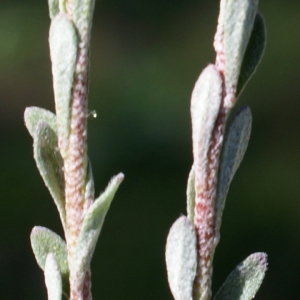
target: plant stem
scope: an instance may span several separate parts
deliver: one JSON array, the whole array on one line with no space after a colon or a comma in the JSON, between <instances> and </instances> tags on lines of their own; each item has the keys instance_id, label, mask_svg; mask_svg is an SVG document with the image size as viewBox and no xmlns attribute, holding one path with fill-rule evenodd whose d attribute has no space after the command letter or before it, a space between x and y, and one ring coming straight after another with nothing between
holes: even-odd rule
<instances>
[{"instance_id":1,"label":"plant stem","mask_svg":"<svg viewBox=\"0 0 300 300\"><path fill-rule=\"evenodd\" d=\"M211 283L213 267L212 267L213 255L219 239L219 235L215 230L215 207L216 193L217 177L219 162L219 157L223 141L224 130L226 119L226 112L222 105L219 112L212 135L209 152L206 174L196 174L195 180L196 200L194 219L194 222L196 230L198 255L198 269L194 284L194 299L206 300L211 298ZM203 178L205 178L205 182L203 184Z\"/></svg>"},{"instance_id":2,"label":"plant stem","mask_svg":"<svg viewBox=\"0 0 300 300\"><path fill-rule=\"evenodd\" d=\"M79 49L79 53L76 68L73 90L73 95L71 103L71 110L70 131L67 155L65 161L65 180L66 184L65 188L66 196L66 206L68 235L68 246L71 253L73 249L81 227L83 216L84 201L87 164L87 145L86 141L87 137L87 124L86 120L87 110L87 77L86 73L87 65L87 58L85 49Z\"/></svg>"},{"instance_id":3,"label":"plant stem","mask_svg":"<svg viewBox=\"0 0 300 300\"><path fill-rule=\"evenodd\" d=\"M87 51L83 46L79 51L76 68L73 90L73 96L71 104L71 113L70 132L68 150L68 154L65 160L65 175L66 215L68 234L67 240L68 248L68 257L69 263L71 266L75 246L81 227L84 215L85 192L85 188L87 168L87 145L86 141L87 137L87 121L86 123L87 110ZM89 293L85 293L89 296L83 298L83 287L76 284L77 280L73 279L77 277L77 274L70 274L70 282L71 300L81 299L86 300L90 299ZM87 272L84 286L90 286L88 282L90 277Z\"/></svg>"},{"instance_id":4,"label":"plant stem","mask_svg":"<svg viewBox=\"0 0 300 300\"><path fill-rule=\"evenodd\" d=\"M85 206L85 189L87 173L87 118L88 88L87 75L89 58L88 53L89 40L87 27L84 31L80 30L79 35L78 52L75 70L72 95L70 111L70 130L67 154L64 161L65 177L66 213L67 230L68 261L71 266L74 259L73 258L77 240L80 232L84 216ZM91 300L90 281L90 270L86 271L84 282L78 279L78 274L72 274L72 268L70 268L70 300ZM70 0L66 2L67 13L72 20L73 18L73 2Z\"/></svg>"}]
</instances>

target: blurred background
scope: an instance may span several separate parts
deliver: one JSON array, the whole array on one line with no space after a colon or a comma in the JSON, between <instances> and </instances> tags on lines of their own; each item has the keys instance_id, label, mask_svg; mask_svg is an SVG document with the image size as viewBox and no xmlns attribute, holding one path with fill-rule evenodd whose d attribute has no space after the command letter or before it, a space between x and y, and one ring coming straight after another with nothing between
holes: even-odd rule
<instances>
[{"instance_id":1,"label":"blurred background","mask_svg":"<svg viewBox=\"0 0 300 300\"><path fill-rule=\"evenodd\" d=\"M167 283L164 259L165 240L170 226L180 214L185 214L185 193L187 176L192 163L189 105L191 91L200 72L209 63L213 63L215 55L212 45L220 1L188 0L97 0L92 34L89 108L97 111L97 118L89 120L89 155L93 166L97 195L103 190L111 177L121 171L125 173L125 178L108 213L92 263L92 286L94 299L126 299L161 300L172 299ZM228 196L221 231L221 241L215 254L213 286L214 293L235 266L253 252L263 251L269 254L269 270L256 299L295 299L299 298L300 264L300 36L300 1L262 1L259 8L265 18L267 29L267 46L263 60L255 75L242 93L237 106L250 105L253 115L253 124L251 140L243 162L234 179ZM43 225L62 235L62 230L57 211L38 173L32 155L32 140L23 123L23 113L26 106L39 106L54 111L53 94L48 45L49 19L47 1L27 0L0 0L0 146L0 299L8 300L25 299L47 299L42 271L38 268L30 248L29 237L33 225Z\"/></svg>"}]
</instances>

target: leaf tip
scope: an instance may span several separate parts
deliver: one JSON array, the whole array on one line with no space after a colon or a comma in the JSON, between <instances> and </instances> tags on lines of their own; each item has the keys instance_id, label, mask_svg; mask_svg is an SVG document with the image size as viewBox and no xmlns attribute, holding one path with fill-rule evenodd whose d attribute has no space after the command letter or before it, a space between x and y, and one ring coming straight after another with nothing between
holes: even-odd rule
<instances>
[{"instance_id":1,"label":"leaf tip","mask_svg":"<svg viewBox=\"0 0 300 300\"><path fill-rule=\"evenodd\" d=\"M115 176L116 181L120 183L124 180L125 176L124 173L120 172L119 174Z\"/></svg>"},{"instance_id":2,"label":"leaf tip","mask_svg":"<svg viewBox=\"0 0 300 300\"><path fill-rule=\"evenodd\" d=\"M253 261L255 263L260 267L261 271L265 273L267 271L268 267L268 255L266 253L262 252L256 252L258 253L254 253L248 257L249 261Z\"/></svg>"},{"instance_id":3,"label":"leaf tip","mask_svg":"<svg viewBox=\"0 0 300 300\"><path fill-rule=\"evenodd\" d=\"M37 234L41 233L41 232L43 229L43 227L39 226L34 226L31 231L30 236L31 241Z\"/></svg>"}]
</instances>

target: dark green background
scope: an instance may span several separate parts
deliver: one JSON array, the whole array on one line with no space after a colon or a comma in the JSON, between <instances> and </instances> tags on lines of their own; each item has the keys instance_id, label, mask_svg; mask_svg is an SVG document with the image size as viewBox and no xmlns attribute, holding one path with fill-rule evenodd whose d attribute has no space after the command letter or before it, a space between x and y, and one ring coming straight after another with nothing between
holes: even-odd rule
<instances>
[{"instance_id":1,"label":"dark green background","mask_svg":"<svg viewBox=\"0 0 300 300\"><path fill-rule=\"evenodd\" d=\"M209 63L213 63L215 54L212 45L219 5L218 1L200 0L104 0L97 2L92 35L90 86L90 109L97 110L98 118L89 121L89 153L93 166L97 194L104 189L109 179L121 170L126 176L108 214L92 263L94 299L121 300L125 299L160 300L172 299L167 283L164 261L164 250L166 235L173 221L181 214L185 214L185 192L187 175L192 162L191 149L189 106L190 96L195 81L203 68ZM298 299L300 291L300 91L300 1L262 1L259 6L267 25L267 46L264 58L257 72L244 91L237 105L249 104L253 114L253 127L251 141L244 160L232 184L224 214L220 245L216 250L213 286L214 292L237 263L255 251L266 251L269 256L269 268L266 278L256 299ZM23 124L23 112L25 107L34 105L54 110L48 43L49 20L46 1L20 0L0 0L0 198L0 300L26 299L47 299L42 275L30 250L29 235L33 225L46 226L61 234L62 230L56 209L39 175L32 157L32 141Z\"/></svg>"}]
</instances>

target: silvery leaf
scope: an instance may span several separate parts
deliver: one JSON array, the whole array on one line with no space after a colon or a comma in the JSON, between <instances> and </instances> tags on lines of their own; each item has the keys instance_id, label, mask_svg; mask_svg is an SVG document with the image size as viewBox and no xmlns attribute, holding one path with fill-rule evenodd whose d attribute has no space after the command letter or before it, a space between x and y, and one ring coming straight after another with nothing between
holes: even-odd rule
<instances>
[{"instance_id":1,"label":"silvery leaf","mask_svg":"<svg viewBox=\"0 0 300 300\"><path fill-rule=\"evenodd\" d=\"M258 290L261 285L267 270L267 255L264 253L255 253L251 255L235 268L223 284L214 298L214 300L249 300L253 299Z\"/></svg>"},{"instance_id":2,"label":"silvery leaf","mask_svg":"<svg viewBox=\"0 0 300 300\"><path fill-rule=\"evenodd\" d=\"M27 107L25 110L24 114L24 118L25 124L31 136L34 137L36 132L37 124L41 121L42 121L51 127L51 128L57 135L57 125L56 118L55 114L45 109L37 107Z\"/></svg>"},{"instance_id":3,"label":"silvery leaf","mask_svg":"<svg viewBox=\"0 0 300 300\"><path fill-rule=\"evenodd\" d=\"M217 32L215 38L215 48L219 56L224 54L224 66L221 67L226 69L224 71L225 79L226 93L230 92L234 95L236 90L241 67L250 36L252 31L254 20L257 10L258 0L221 0L220 5L220 11Z\"/></svg>"},{"instance_id":4,"label":"silvery leaf","mask_svg":"<svg viewBox=\"0 0 300 300\"><path fill-rule=\"evenodd\" d=\"M235 116L231 123L226 132L221 155L220 160L217 189L216 206L216 232L219 232L221 223L222 215L224 208L227 194L229 187L234 175L240 164L247 148L250 137L252 120L251 112L248 107L242 107Z\"/></svg>"},{"instance_id":5,"label":"silvery leaf","mask_svg":"<svg viewBox=\"0 0 300 300\"><path fill-rule=\"evenodd\" d=\"M167 239L166 248L166 262L169 286L175 300L193 300L193 286L197 268L197 256L196 237L196 233L193 225L187 217L181 216L175 221L170 229Z\"/></svg>"},{"instance_id":6,"label":"silvery leaf","mask_svg":"<svg viewBox=\"0 0 300 300\"><path fill-rule=\"evenodd\" d=\"M78 44L76 31L72 22L66 14L61 12L52 19L51 23L49 36L50 54L52 65L53 82L55 101L56 112L59 132L58 132L60 143L62 157L65 157L69 134L70 112L71 93L72 91L77 53Z\"/></svg>"},{"instance_id":7,"label":"silvery leaf","mask_svg":"<svg viewBox=\"0 0 300 300\"><path fill-rule=\"evenodd\" d=\"M49 12L49 14L51 19L56 16L59 12L59 5L58 0L48 0Z\"/></svg>"},{"instance_id":8,"label":"silvery leaf","mask_svg":"<svg viewBox=\"0 0 300 300\"><path fill-rule=\"evenodd\" d=\"M84 280L85 272L89 265L101 230L106 215L115 194L124 177L125 176L121 173L114 177L113 177L105 191L99 196L89 208L84 218L80 234L79 235L75 250L74 265L71 266L74 274L79 273L81 277L80 280L83 281Z\"/></svg>"},{"instance_id":9,"label":"silvery leaf","mask_svg":"<svg viewBox=\"0 0 300 300\"><path fill-rule=\"evenodd\" d=\"M95 4L95 0L73 0L72 5L73 3L73 19L76 27L79 33L80 38L86 40L89 44L90 32L92 24L92 18Z\"/></svg>"},{"instance_id":10,"label":"silvery leaf","mask_svg":"<svg viewBox=\"0 0 300 300\"><path fill-rule=\"evenodd\" d=\"M31 243L32 248L36 259L38 264L42 270L45 270L45 266L46 260L48 253L53 253L58 264L62 277L68 278L68 273L69 273L68 269L67 256L67 247L65 241L58 235L45 227L35 226L32 230L30 237Z\"/></svg>"},{"instance_id":11,"label":"silvery leaf","mask_svg":"<svg viewBox=\"0 0 300 300\"><path fill-rule=\"evenodd\" d=\"M240 93L247 82L255 71L263 55L265 47L266 41L266 31L264 22L263 18L261 14L257 13L255 18L254 25L246 50L242 64L240 74L238 81L237 91L237 95Z\"/></svg>"},{"instance_id":12,"label":"silvery leaf","mask_svg":"<svg viewBox=\"0 0 300 300\"><path fill-rule=\"evenodd\" d=\"M64 185L64 181L63 162L58 146L57 135L50 126L42 121L39 121L36 126L34 138L34 142L33 146L34 150L34 157L39 171L43 179L45 184L49 190L53 198L59 212L63 227L66 233L66 219L65 206Z\"/></svg>"},{"instance_id":13,"label":"silvery leaf","mask_svg":"<svg viewBox=\"0 0 300 300\"><path fill-rule=\"evenodd\" d=\"M62 280L59 267L57 263L54 255L50 252L47 256L46 258L44 275L45 277L45 283L47 288L48 300L61 300L62 294Z\"/></svg>"},{"instance_id":14,"label":"silvery leaf","mask_svg":"<svg viewBox=\"0 0 300 300\"><path fill-rule=\"evenodd\" d=\"M194 220L194 216L195 200L195 175L194 168L193 165L190 171L188 179L186 195L187 195L187 215L189 219L193 224Z\"/></svg>"},{"instance_id":15,"label":"silvery leaf","mask_svg":"<svg viewBox=\"0 0 300 300\"><path fill-rule=\"evenodd\" d=\"M222 97L222 79L219 72L214 65L209 65L203 70L196 83L192 93L191 104L192 134L193 148L194 163L195 179L204 182L207 179L202 176L206 173L208 162L208 154L213 131L220 109Z\"/></svg>"}]
</instances>

